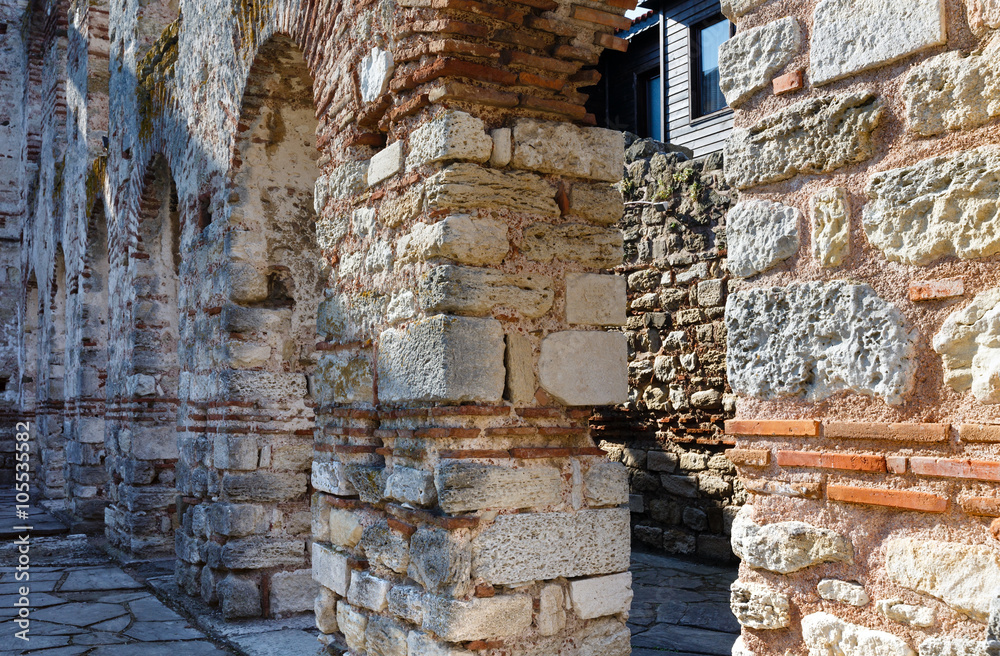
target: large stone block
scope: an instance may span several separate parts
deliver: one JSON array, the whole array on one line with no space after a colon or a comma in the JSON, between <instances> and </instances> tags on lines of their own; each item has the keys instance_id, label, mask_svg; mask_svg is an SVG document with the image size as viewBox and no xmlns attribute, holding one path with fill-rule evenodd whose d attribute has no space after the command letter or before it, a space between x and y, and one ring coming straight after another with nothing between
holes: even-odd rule
<instances>
[{"instance_id":1,"label":"large stone block","mask_svg":"<svg viewBox=\"0 0 1000 656\"><path fill-rule=\"evenodd\" d=\"M385 496L401 502L419 506L427 506L433 504L437 498L433 474L428 471L416 469L399 465L395 465L387 480Z\"/></svg>"},{"instance_id":2,"label":"large stone block","mask_svg":"<svg viewBox=\"0 0 1000 656\"><path fill-rule=\"evenodd\" d=\"M431 635L417 631L410 631L407 638L408 656L474 656L473 652L442 643L434 639Z\"/></svg>"},{"instance_id":3,"label":"large stone block","mask_svg":"<svg viewBox=\"0 0 1000 656\"><path fill-rule=\"evenodd\" d=\"M575 512L533 513L500 516L473 541L473 575L495 584L506 584L566 577L592 576L626 571L629 565L630 541L629 508L610 508Z\"/></svg>"},{"instance_id":4,"label":"large stone block","mask_svg":"<svg viewBox=\"0 0 1000 656\"><path fill-rule=\"evenodd\" d=\"M346 404L371 404L374 400L374 384L371 359L355 353L343 352L323 353L319 358L313 374L313 398L321 406L335 403Z\"/></svg>"},{"instance_id":5,"label":"large stone block","mask_svg":"<svg viewBox=\"0 0 1000 656\"><path fill-rule=\"evenodd\" d=\"M823 173L869 159L874 153L873 133L883 117L883 103L872 92L856 92L805 100L764 118L749 128L736 128L725 145L726 176L729 183L739 189L785 180L800 174Z\"/></svg>"},{"instance_id":6,"label":"large stone block","mask_svg":"<svg viewBox=\"0 0 1000 656\"><path fill-rule=\"evenodd\" d=\"M457 163L451 165L427 179L425 186L426 205L428 210L449 209L454 210L505 209L518 213L554 217L559 216L559 208L555 201L555 189L547 182L535 174L518 171L502 171L467 163Z\"/></svg>"},{"instance_id":7,"label":"large stone block","mask_svg":"<svg viewBox=\"0 0 1000 656\"><path fill-rule=\"evenodd\" d=\"M629 611L633 596L632 587L632 576L629 571L611 575L570 581L569 592L574 613L581 619L590 619Z\"/></svg>"},{"instance_id":8,"label":"large stone block","mask_svg":"<svg viewBox=\"0 0 1000 656\"><path fill-rule=\"evenodd\" d=\"M486 133L484 121L465 112L454 110L446 110L413 131L409 138L410 147L407 162L407 170L412 170L424 164L448 160L472 161L481 163L490 159L493 147L493 139Z\"/></svg>"},{"instance_id":9,"label":"large stone block","mask_svg":"<svg viewBox=\"0 0 1000 656\"><path fill-rule=\"evenodd\" d=\"M610 617L592 621L588 623L579 635L581 646L577 656L628 656L632 653L631 648L631 633L629 628L622 620Z\"/></svg>"},{"instance_id":10,"label":"large stone block","mask_svg":"<svg viewBox=\"0 0 1000 656\"><path fill-rule=\"evenodd\" d=\"M835 601L839 601L853 606L862 607L867 605L872 602L863 585L835 579L822 579L817 586L817 593L824 599Z\"/></svg>"},{"instance_id":11,"label":"large stone block","mask_svg":"<svg viewBox=\"0 0 1000 656\"><path fill-rule=\"evenodd\" d=\"M741 201L729 211L727 218L727 236L729 248L727 266L732 274L739 277L748 277L770 269L782 261L795 255L799 248L799 222L802 214L796 208L765 200Z\"/></svg>"},{"instance_id":12,"label":"large stone block","mask_svg":"<svg viewBox=\"0 0 1000 656\"><path fill-rule=\"evenodd\" d=\"M919 656L991 656L987 648L988 644L986 641L957 638L950 638L941 636L929 638L920 643L918 651Z\"/></svg>"},{"instance_id":13,"label":"large stone block","mask_svg":"<svg viewBox=\"0 0 1000 656\"><path fill-rule=\"evenodd\" d=\"M534 356L532 343L526 336L520 333L513 332L505 335L506 349L505 357L506 375L506 391L507 399L516 405L523 405L531 402L537 389L536 379L534 369Z\"/></svg>"},{"instance_id":14,"label":"large stone block","mask_svg":"<svg viewBox=\"0 0 1000 656\"><path fill-rule=\"evenodd\" d=\"M371 656L407 656L407 632L402 625L388 618L374 615L369 618L365 633L367 654Z\"/></svg>"},{"instance_id":15,"label":"large stone block","mask_svg":"<svg viewBox=\"0 0 1000 656\"><path fill-rule=\"evenodd\" d=\"M499 322L492 319L477 319L439 315L413 323L402 329L389 329L381 334L377 360L380 401L386 403L417 402L472 402L495 403L501 400L504 387L505 370L503 365L504 349L503 333Z\"/></svg>"},{"instance_id":16,"label":"large stone block","mask_svg":"<svg viewBox=\"0 0 1000 656\"><path fill-rule=\"evenodd\" d=\"M490 508L497 509L538 507L557 504L561 499L562 480L558 469L550 466L534 466L517 468L458 461L442 461L434 476L441 507L445 512L453 514Z\"/></svg>"},{"instance_id":17,"label":"large stone block","mask_svg":"<svg viewBox=\"0 0 1000 656\"><path fill-rule=\"evenodd\" d=\"M578 273L568 273L566 277L566 321L571 324L606 326L620 326L625 324L627 300L626 294L627 280L621 276Z\"/></svg>"},{"instance_id":18,"label":"large stone block","mask_svg":"<svg viewBox=\"0 0 1000 656\"><path fill-rule=\"evenodd\" d=\"M253 473L236 475L232 474L223 475L222 486L222 491L231 501L281 502L298 498L304 495L307 489L307 478L305 474L282 473L282 474L258 471Z\"/></svg>"},{"instance_id":19,"label":"large stone block","mask_svg":"<svg viewBox=\"0 0 1000 656\"><path fill-rule=\"evenodd\" d=\"M471 561L471 551L468 541L446 530L422 527L415 532L411 539L411 558L406 572L409 577L421 585L429 592L447 594L451 596L462 596L470 585Z\"/></svg>"},{"instance_id":20,"label":"large stone block","mask_svg":"<svg viewBox=\"0 0 1000 656\"><path fill-rule=\"evenodd\" d=\"M842 187L829 187L822 190L811 198L812 236L812 256L824 267L838 267L850 253L850 205L846 190Z\"/></svg>"},{"instance_id":21,"label":"large stone block","mask_svg":"<svg viewBox=\"0 0 1000 656\"><path fill-rule=\"evenodd\" d=\"M220 562L226 569L260 569L276 567L301 565L305 563L305 543L300 540L282 540L269 537L251 537L228 540L221 548Z\"/></svg>"},{"instance_id":22,"label":"large stone block","mask_svg":"<svg viewBox=\"0 0 1000 656\"><path fill-rule=\"evenodd\" d=\"M724 15L734 21L738 18L741 17L759 5L763 4L767 0L721 0L721 9Z\"/></svg>"},{"instance_id":23,"label":"large stone block","mask_svg":"<svg viewBox=\"0 0 1000 656\"><path fill-rule=\"evenodd\" d=\"M889 540L886 544L885 568L888 574L896 583L917 592L937 598L957 611L979 622L987 623L989 617L990 607L1000 581L1000 560L989 546L908 538Z\"/></svg>"},{"instance_id":24,"label":"large stone block","mask_svg":"<svg viewBox=\"0 0 1000 656\"><path fill-rule=\"evenodd\" d=\"M532 598L527 594L509 594L485 598L474 598L468 601L439 597L435 595L426 595L424 599L424 612L422 628L431 631L447 642L496 639L520 634L528 629L532 622Z\"/></svg>"},{"instance_id":25,"label":"large stone block","mask_svg":"<svg viewBox=\"0 0 1000 656\"><path fill-rule=\"evenodd\" d=\"M578 127L568 123L521 119L516 122L512 132L513 148L510 166L550 174L566 175L618 183L622 179L624 155L624 140L621 132L594 127Z\"/></svg>"},{"instance_id":26,"label":"large stone block","mask_svg":"<svg viewBox=\"0 0 1000 656\"><path fill-rule=\"evenodd\" d=\"M314 608L314 602L321 587L312 579L311 569L301 569L289 572L277 572L271 577L270 596L270 609L272 613L279 615L304 612Z\"/></svg>"},{"instance_id":27,"label":"large stone block","mask_svg":"<svg viewBox=\"0 0 1000 656\"><path fill-rule=\"evenodd\" d=\"M525 228L521 249L525 256L535 261L548 262L557 259L566 262L577 262L587 267L601 269L610 269L623 263L623 237L621 231L616 228L582 224L562 224L536 223Z\"/></svg>"},{"instance_id":28,"label":"large stone block","mask_svg":"<svg viewBox=\"0 0 1000 656\"><path fill-rule=\"evenodd\" d=\"M903 82L901 90L906 102L906 111L909 130L921 136L931 136L951 130L966 130L985 124L1000 114L1000 50L990 49L985 52L969 55L954 50L931 58L912 69Z\"/></svg>"},{"instance_id":29,"label":"large stone block","mask_svg":"<svg viewBox=\"0 0 1000 656\"><path fill-rule=\"evenodd\" d=\"M904 640L889 633L873 630L843 621L835 616L824 612L807 615L802 619L803 640L808 648L810 656L915 656L915 652Z\"/></svg>"},{"instance_id":30,"label":"large stone block","mask_svg":"<svg viewBox=\"0 0 1000 656\"><path fill-rule=\"evenodd\" d=\"M567 605L564 599L563 588L556 582L543 586L539 593L539 602L535 622L540 634L546 636L554 635L562 631L566 624L566 609ZM588 595L587 602L590 599Z\"/></svg>"},{"instance_id":31,"label":"large stone block","mask_svg":"<svg viewBox=\"0 0 1000 656\"><path fill-rule=\"evenodd\" d=\"M802 31L797 18L785 17L771 23L741 32L724 43L719 49L719 84L729 106L737 107L745 102L757 91L769 85L773 76L798 54L802 44Z\"/></svg>"},{"instance_id":32,"label":"large stone block","mask_svg":"<svg viewBox=\"0 0 1000 656\"><path fill-rule=\"evenodd\" d=\"M589 184L584 182L574 182L569 192L569 214L602 225L609 225L617 222L624 215L624 200L620 190L616 186L604 183Z\"/></svg>"},{"instance_id":33,"label":"large stone block","mask_svg":"<svg viewBox=\"0 0 1000 656\"><path fill-rule=\"evenodd\" d=\"M361 538L363 529L357 515L349 510L334 508L329 510L328 532L330 540L333 544L347 548L351 548L357 545Z\"/></svg>"},{"instance_id":34,"label":"large stone block","mask_svg":"<svg viewBox=\"0 0 1000 656\"><path fill-rule=\"evenodd\" d=\"M818 86L855 74L861 71L885 65L917 52L946 43L945 4L944 0L821 0L815 8L810 56L810 81Z\"/></svg>"},{"instance_id":35,"label":"large stone block","mask_svg":"<svg viewBox=\"0 0 1000 656\"><path fill-rule=\"evenodd\" d=\"M627 503L629 487L628 480L628 469L620 463L597 460L592 463L583 475L583 486L584 498L589 506L615 506Z\"/></svg>"},{"instance_id":36,"label":"large stone block","mask_svg":"<svg viewBox=\"0 0 1000 656\"><path fill-rule=\"evenodd\" d=\"M332 590L342 597L346 596L351 578L351 571L346 555L329 547L313 542L312 547L312 575L314 580L324 587Z\"/></svg>"},{"instance_id":37,"label":"large stone block","mask_svg":"<svg viewBox=\"0 0 1000 656\"><path fill-rule=\"evenodd\" d=\"M747 504L739 512L733 523L731 531L731 542L734 553L750 566L784 574L794 572L819 563L830 562L853 562L853 547L850 541L834 531L797 521L786 521L761 526L752 521L753 507Z\"/></svg>"},{"instance_id":38,"label":"large stone block","mask_svg":"<svg viewBox=\"0 0 1000 656\"><path fill-rule=\"evenodd\" d=\"M353 496L358 493L348 476L346 465L340 462L319 462L313 461L311 468L311 482L313 487L318 490L339 496Z\"/></svg>"},{"instance_id":39,"label":"large stone block","mask_svg":"<svg viewBox=\"0 0 1000 656\"><path fill-rule=\"evenodd\" d=\"M871 243L883 251L888 259L909 264L924 265L946 256L955 255L964 259L984 257L1000 252L1000 237L990 228L1000 217L997 198L1000 193L1000 148L985 147L922 161L910 166L876 173L870 180L867 192L870 199L862 214L865 231Z\"/></svg>"},{"instance_id":40,"label":"large stone block","mask_svg":"<svg viewBox=\"0 0 1000 656\"><path fill-rule=\"evenodd\" d=\"M391 586L391 582L373 575L365 571L360 571L352 574L347 596L348 601L354 606L359 606L378 612L385 610L387 606L387 596Z\"/></svg>"},{"instance_id":41,"label":"large stone block","mask_svg":"<svg viewBox=\"0 0 1000 656\"><path fill-rule=\"evenodd\" d=\"M132 442L132 453L136 458L144 460L177 459L179 455L177 430L172 426L162 427L146 426L140 425L135 427Z\"/></svg>"},{"instance_id":42,"label":"large stone block","mask_svg":"<svg viewBox=\"0 0 1000 656\"><path fill-rule=\"evenodd\" d=\"M469 316L488 316L495 307L502 306L512 309L529 318L536 318L545 314L552 306L554 296L551 277L537 274L514 274L491 269L445 265L432 268L419 282L419 299L426 312L443 312Z\"/></svg>"},{"instance_id":43,"label":"large stone block","mask_svg":"<svg viewBox=\"0 0 1000 656\"><path fill-rule=\"evenodd\" d=\"M373 186L395 175L402 169L403 163L403 156L402 141L397 141L388 145L383 149L371 158L367 174L367 185Z\"/></svg>"},{"instance_id":44,"label":"large stone block","mask_svg":"<svg viewBox=\"0 0 1000 656\"><path fill-rule=\"evenodd\" d=\"M339 630L343 635L350 650L358 654L366 654L366 633L368 618L366 614L355 609L344 600L338 600L337 605L337 622Z\"/></svg>"},{"instance_id":45,"label":"large stone block","mask_svg":"<svg viewBox=\"0 0 1000 656\"><path fill-rule=\"evenodd\" d=\"M912 388L916 367L915 347L916 330L907 329L905 319L898 309L879 298L869 286L833 281L746 290L730 295L726 311L727 341L727 371L733 392L765 399L800 395L811 400L819 400L843 390L881 397L889 404L900 404Z\"/></svg>"},{"instance_id":46,"label":"large stone block","mask_svg":"<svg viewBox=\"0 0 1000 656\"><path fill-rule=\"evenodd\" d=\"M623 333L592 331L564 331L549 334L542 340L540 357L538 365L540 385L557 400L569 406L610 405L627 402L628 396L627 357L627 341Z\"/></svg>"},{"instance_id":47,"label":"large stone block","mask_svg":"<svg viewBox=\"0 0 1000 656\"><path fill-rule=\"evenodd\" d=\"M257 580L253 576L230 574L217 583L217 592L224 619L235 619L249 617L258 617L261 612L261 599L259 586Z\"/></svg>"},{"instance_id":48,"label":"large stone block","mask_svg":"<svg viewBox=\"0 0 1000 656\"><path fill-rule=\"evenodd\" d=\"M363 529L359 545L369 559L370 563L375 570L387 569L400 574L406 573L409 561L409 544L403 536L389 528L387 521L383 520L367 526Z\"/></svg>"},{"instance_id":49,"label":"large stone block","mask_svg":"<svg viewBox=\"0 0 1000 656\"><path fill-rule=\"evenodd\" d=\"M741 625L749 628L761 630L771 630L785 628L790 625L790 602L788 596L763 585L735 581L731 587L730 608Z\"/></svg>"},{"instance_id":50,"label":"large stone block","mask_svg":"<svg viewBox=\"0 0 1000 656\"><path fill-rule=\"evenodd\" d=\"M1000 404L1000 341L1000 326L995 318L1000 314L1000 288L993 288L978 294L969 305L950 314L945 320L940 330L933 338L933 347L942 357L945 382L958 392L972 391L977 400L986 404Z\"/></svg>"},{"instance_id":51,"label":"large stone block","mask_svg":"<svg viewBox=\"0 0 1000 656\"><path fill-rule=\"evenodd\" d=\"M338 167L328 175L320 176L315 183L315 191L314 208L317 214L321 214L322 210L330 199L342 199L362 192L366 185L366 176L368 168L368 160L347 162Z\"/></svg>"},{"instance_id":52,"label":"large stone block","mask_svg":"<svg viewBox=\"0 0 1000 656\"><path fill-rule=\"evenodd\" d=\"M404 263L441 258L475 266L498 265L503 261L509 250L506 223L492 218L475 218L462 214L450 216L435 223L418 222L397 243L397 257L399 262Z\"/></svg>"}]
</instances>

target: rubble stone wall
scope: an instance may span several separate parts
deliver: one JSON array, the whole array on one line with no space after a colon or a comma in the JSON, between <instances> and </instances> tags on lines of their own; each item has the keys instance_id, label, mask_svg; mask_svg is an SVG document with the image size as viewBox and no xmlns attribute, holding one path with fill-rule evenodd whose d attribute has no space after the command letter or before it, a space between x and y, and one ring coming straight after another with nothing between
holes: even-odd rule
<instances>
[{"instance_id":1,"label":"rubble stone wall","mask_svg":"<svg viewBox=\"0 0 1000 656\"><path fill-rule=\"evenodd\" d=\"M728 381L740 400L725 432L737 441L729 456L751 496L732 526L732 547L743 562L731 606L745 629L734 653L973 654L996 653L1000 610L1000 440L992 316L998 299L995 180L996 96L990 65L995 52L998 6L991 0L761 2L757 0L723 2L739 33L756 36L723 46L721 77L736 106L736 128L725 149L726 178L741 194L727 221L730 286L726 309Z\"/></svg>"}]
</instances>

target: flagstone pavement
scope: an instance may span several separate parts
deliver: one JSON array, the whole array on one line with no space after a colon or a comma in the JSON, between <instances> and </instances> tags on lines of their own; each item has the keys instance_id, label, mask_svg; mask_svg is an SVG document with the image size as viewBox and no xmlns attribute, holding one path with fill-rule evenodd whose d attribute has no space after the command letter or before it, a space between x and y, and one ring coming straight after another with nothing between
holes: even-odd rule
<instances>
[{"instance_id":1,"label":"flagstone pavement","mask_svg":"<svg viewBox=\"0 0 1000 656\"><path fill-rule=\"evenodd\" d=\"M310 613L282 620L223 621L218 611L181 595L174 586L169 560L120 566L112 561L95 538L59 532L51 517L37 511L30 519L45 529L46 535L32 536L30 581L18 580L16 542L9 520L0 526L0 654L43 656L315 656L322 653ZM629 624L633 634L633 656L728 656L740 629L729 610L729 586L736 576L736 567L711 566L658 555L637 552L632 555L634 596ZM29 601L30 615L29 642L18 638L16 620L22 603L19 587L30 585Z\"/></svg>"}]
</instances>

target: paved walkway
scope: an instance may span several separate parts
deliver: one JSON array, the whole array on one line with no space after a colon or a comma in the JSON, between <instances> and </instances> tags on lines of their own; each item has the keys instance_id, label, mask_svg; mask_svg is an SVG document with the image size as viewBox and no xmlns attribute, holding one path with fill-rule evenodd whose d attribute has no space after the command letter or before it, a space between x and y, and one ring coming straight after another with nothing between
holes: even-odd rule
<instances>
[{"instance_id":1,"label":"paved walkway","mask_svg":"<svg viewBox=\"0 0 1000 656\"><path fill-rule=\"evenodd\" d=\"M45 527L46 537L33 534L30 547L30 622L27 643L15 636L21 586L27 582L16 580L17 538L10 536L11 521L0 523L0 655L70 656L316 656L321 652L311 614L280 620L223 621L219 612L179 593L175 588L169 560L120 567L84 535L71 535L47 514L35 510L30 525ZM740 627L729 612L729 585L736 576L735 568L715 567L639 552L633 554L634 599L629 624L633 633L633 656L729 656Z\"/></svg>"}]
</instances>

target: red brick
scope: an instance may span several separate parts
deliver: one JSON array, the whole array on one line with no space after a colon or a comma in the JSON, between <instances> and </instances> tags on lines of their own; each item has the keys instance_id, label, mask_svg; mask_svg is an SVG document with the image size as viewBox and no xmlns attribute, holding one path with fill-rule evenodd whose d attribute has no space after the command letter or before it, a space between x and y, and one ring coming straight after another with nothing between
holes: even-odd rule
<instances>
[{"instance_id":1,"label":"red brick","mask_svg":"<svg viewBox=\"0 0 1000 656\"><path fill-rule=\"evenodd\" d=\"M549 47L555 38L549 34L539 35L522 30L512 29L510 30L498 30L493 33L492 40L507 43L538 49L543 49Z\"/></svg>"},{"instance_id":2,"label":"red brick","mask_svg":"<svg viewBox=\"0 0 1000 656\"><path fill-rule=\"evenodd\" d=\"M777 465L785 467L809 467L870 472L886 472L886 464L883 456L871 454L850 454L779 450L776 455Z\"/></svg>"},{"instance_id":3,"label":"red brick","mask_svg":"<svg viewBox=\"0 0 1000 656\"><path fill-rule=\"evenodd\" d=\"M886 465L889 472L900 474L905 474L907 470L907 462L908 458L903 456L886 456Z\"/></svg>"},{"instance_id":4,"label":"red brick","mask_svg":"<svg viewBox=\"0 0 1000 656\"><path fill-rule=\"evenodd\" d=\"M804 481L787 481L768 479L743 479L743 483L745 488L752 493L762 495L771 495L806 498L820 498L822 489L820 482Z\"/></svg>"},{"instance_id":5,"label":"red brick","mask_svg":"<svg viewBox=\"0 0 1000 656\"><path fill-rule=\"evenodd\" d=\"M979 516L1000 517L1000 498L996 497L966 497L959 500L961 507L966 513Z\"/></svg>"},{"instance_id":6,"label":"red brick","mask_svg":"<svg viewBox=\"0 0 1000 656\"><path fill-rule=\"evenodd\" d=\"M628 40L606 33L597 33L595 36L595 43L605 48L622 52L626 52L629 44Z\"/></svg>"},{"instance_id":7,"label":"red brick","mask_svg":"<svg viewBox=\"0 0 1000 656\"><path fill-rule=\"evenodd\" d=\"M413 525L394 518L389 518L387 520L389 528L410 538L416 531L417 527Z\"/></svg>"},{"instance_id":8,"label":"red brick","mask_svg":"<svg viewBox=\"0 0 1000 656\"><path fill-rule=\"evenodd\" d=\"M804 84L803 79L803 70L796 70L775 78L772 80L773 92L776 95L793 92L802 88Z\"/></svg>"},{"instance_id":9,"label":"red brick","mask_svg":"<svg viewBox=\"0 0 1000 656\"><path fill-rule=\"evenodd\" d=\"M582 119L587 113L585 107L564 101L542 98L523 93L520 96L519 106L530 109L542 112L565 116L578 120Z\"/></svg>"},{"instance_id":10,"label":"red brick","mask_svg":"<svg viewBox=\"0 0 1000 656\"><path fill-rule=\"evenodd\" d=\"M502 63L512 65L521 66L559 73L570 74L576 73L582 65L580 62L568 62L553 58L536 55L514 50L504 52L501 59Z\"/></svg>"},{"instance_id":11,"label":"red brick","mask_svg":"<svg viewBox=\"0 0 1000 656\"><path fill-rule=\"evenodd\" d=\"M525 459L552 458L558 458L569 457L572 451L568 448L511 448L510 453L511 457Z\"/></svg>"},{"instance_id":12,"label":"red brick","mask_svg":"<svg viewBox=\"0 0 1000 656\"><path fill-rule=\"evenodd\" d=\"M335 453L348 454L370 454L375 453L376 447L363 445L337 445L334 449Z\"/></svg>"},{"instance_id":13,"label":"red brick","mask_svg":"<svg viewBox=\"0 0 1000 656\"><path fill-rule=\"evenodd\" d=\"M990 528L991 533L995 539L1000 540L1000 519L996 519L991 523Z\"/></svg>"},{"instance_id":14,"label":"red brick","mask_svg":"<svg viewBox=\"0 0 1000 656\"><path fill-rule=\"evenodd\" d=\"M556 19L529 15L525 19L525 24L529 27L561 36L576 36L578 28L574 25L567 22Z\"/></svg>"},{"instance_id":15,"label":"red brick","mask_svg":"<svg viewBox=\"0 0 1000 656\"><path fill-rule=\"evenodd\" d=\"M432 0L431 6L436 9L444 9L469 13L519 25L523 22L524 13L496 5L489 5L471 0Z\"/></svg>"},{"instance_id":16,"label":"red brick","mask_svg":"<svg viewBox=\"0 0 1000 656\"><path fill-rule=\"evenodd\" d=\"M432 41L429 45L429 51L433 54L451 54L466 55L475 57L492 58L499 58L501 50L482 44L452 39L446 39L444 40Z\"/></svg>"},{"instance_id":17,"label":"red brick","mask_svg":"<svg viewBox=\"0 0 1000 656\"><path fill-rule=\"evenodd\" d=\"M480 433L480 429L476 428L457 428L435 427L416 429L413 435L418 438L431 439L441 439L448 438L469 439L478 437Z\"/></svg>"},{"instance_id":18,"label":"red brick","mask_svg":"<svg viewBox=\"0 0 1000 656\"><path fill-rule=\"evenodd\" d=\"M589 49L563 44L557 46L552 50L552 54L558 58L575 60L590 64L596 64L599 57L599 53Z\"/></svg>"},{"instance_id":19,"label":"red brick","mask_svg":"<svg viewBox=\"0 0 1000 656\"><path fill-rule=\"evenodd\" d=\"M555 11L559 5L553 0L510 0L511 2L539 9L543 11Z\"/></svg>"},{"instance_id":20,"label":"red brick","mask_svg":"<svg viewBox=\"0 0 1000 656\"><path fill-rule=\"evenodd\" d=\"M482 38L487 38L490 33L490 29L485 26L456 20L444 19L429 21L418 21L414 23L414 31L436 34L457 34Z\"/></svg>"},{"instance_id":21,"label":"red brick","mask_svg":"<svg viewBox=\"0 0 1000 656\"><path fill-rule=\"evenodd\" d=\"M962 424L959 429L959 436L961 440L966 442L987 443L1000 443L1000 425Z\"/></svg>"},{"instance_id":22,"label":"red brick","mask_svg":"<svg viewBox=\"0 0 1000 656\"><path fill-rule=\"evenodd\" d=\"M942 513L948 509L948 499L929 493L878 488L867 488L830 484L827 488L827 496L830 500L869 505L873 505L928 512Z\"/></svg>"},{"instance_id":23,"label":"red brick","mask_svg":"<svg viewBox=\"0 0 1000 656\"><path fill-rule=\"evenodd\" d=\"M909 285L909 296L910 300L915 302L941 299L955 297L964 295L964 282L962 278L952 278L948 279L925 281L911 281Z\"/></svg>"},{"instance_id":24,"label":"red brick","mask_svg":"<svg viewBox=\"0 0 1000 656\"><path fill-rule=\"evenodd\" d=\"M433 417L448 416L505 416L510 414L510 408L506 406L459 405L455 406L441 406L430 408L430 414Z\"/></svg>"},{"instance_id":25,"label":"red brick","mask_svg":"<svg viewBox=\"0 0 1000 656\"><path fill-rule=\"evenodd\" d=\"M427 66L417 70L410 76L414 85L421 84L442 77L463 77L480 81L503 85L511 85L515 83L517 78L515 73L472 62L449 58L441 58Z\"/></svg>"},{"instance_id":26,"label":"red brick","mask_svg":"<svg viewBox=\"0 0 1000 656\"><path fill-rule=\"evenodd\" d=\"M819 436L819 422L814 420L726 420L725 425L726 434L735 435L758 436L795 436L806 437Z\"/></svg>"},{"instance_id":27,"label":"red brick","mask_svg":"<svg viewBox=\"0 0 1000 656\"><path fill-rule=\"evenodd\" d=\"M913 473L928 476L982 480L989 481L1000 481L1000 462L994 461L950 459L927 457L910 457L910 466Z\"/></svg>"},{"instance_id":28,"label":"red brick","mask_svg":"<svg viewBox=\"0 0 1000 656\"><path fill-rule=\"evenodd\" d=\"M598 83L602 77L600 72L594 69L584 69L569 77L569 81L575 83L581 87L585 87L594 85Z\"/></svg>"},{"instance_id":29,"label":"red brick","mask_svg":"<svg viewBox=\"0 0 1000 656\"><path fill-rule=\"evenodd\" d=\"M577 456L593 456L606 457L608 453L598 447L577 447L571 449L572 455Z\"/></svg>"},{"instance_id":30,"label":"red brick","mask_svg":"<svg viewBox=\"0 0 1000 656\"><path fill-rule=\"evenodd\" d=\"M934 423L893 423L831 422L823 425L823 436L833 439L878 440L931 443L948 441L950 424Z\"/></svg>"},{"instance_id":31,"label":"red brick","mask_svg":"<svg viewBox=\"0 0 1000 656\"><path fill-rule=\"evenodd\" d=\"M613 7L620 8L627 10L634 10L638 4L638 0L606 0L606 4Z\"/></svg>"},{"instance_id":32,"label":"red brick","mask_svg":"<svg viewBox=\"0 0 1000 656\"><path fill-rule=\"evenodd\" d=\"M443 459L460 459L483 458L510 458L509 452L505 450L471 449L459 450L449 449L439 451L439 457Z\"/></svg>"},{"instance_id":33,"label":"red brick","mask_svg":"<svg viewBox=\"0 0 1000 656\"><path fill-rule=\"evenodd\" d=\"M559 91L566 85L565 81L558 79L541 76L527 72L521 72L518 76L518 80L520 84L537 87L550 90Z\"/></svg>"},{"instance_id":34,"label":"red brick","mask_svg":"<svg viewBox=\"0 0 1000 656\"><path fill-rule=\"evenodd\" d=\"M728 449L725 453L731 462L739 466L746 466L763 467L768 465L770 461L770 450L766 449Z\"/></svg>"},{"instance_id":35,"label":"red brick","mask_svg":"<svg viewBox=\"0 0 1000 656\"><path fill-rule=\"evenodd\" d=\"M487 598L495 596L495 590L493 585L488 583L481 583L476 585L475 592L475 596L482 598Z\"/></svg>"},{"instance_id":36,"label":"red brick","mask_svg":"<svg viewBox=\"0 0 1000 656\"><path fill-rule=\"evenodd\" d=\"M614 28L618 30L625 30L631 27L631 20L623 16L601 11L578 5L574 5L571 13L572 18Z\"/></svg>"}]
</instances>

